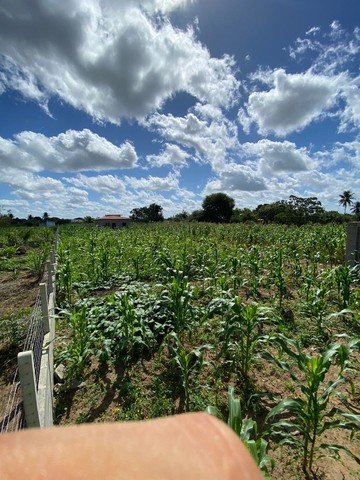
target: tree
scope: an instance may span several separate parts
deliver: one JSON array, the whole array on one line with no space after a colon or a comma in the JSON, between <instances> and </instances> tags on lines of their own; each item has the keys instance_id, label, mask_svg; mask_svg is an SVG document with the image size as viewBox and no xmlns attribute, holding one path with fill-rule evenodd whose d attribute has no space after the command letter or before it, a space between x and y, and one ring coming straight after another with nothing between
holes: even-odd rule
<instances>
[{"instance_id":1,"label":"tree","mask_svg":"<svg viewBox=\"0 0 360 480\"><path fill-rule=\"evenodd\" d=\"M146 207L142 207L138 208L135 208L131 210L130 214L130 218L135 221L146 222L148 221L148 208Z\"/></svg>"},{"instance_id":2,"label":"tree","mask_svg":"<svg viewBox=\"0 0 360 480\"><path fill-rule=\"evenodd\" d=\"M149 221L153 221L155 222L162 221L164 220L163 213L162 214L163 209L161 206L154 203L148 207L148 217Z\"/></svg>"},{"instance_id":3,"label":"tree","mask_svg":"<svg viewBox=\"0 0 360 480\"><path fill-rule=\"evenodd\" d=\"M360 218L360 201L356 201L355 203L354 201L352 208L351 207L351 212L358 218Z\"/></svg>"},{"instance_id":4,"label":"tree","mask_svg":"<svg viewBox=\"0 0 360 480\"><path fill-rule=\"evenodd\" d=\"M189 216L189 213L184 210L180 213L176 214L168 220L176 221L174 222L180 222L188 220Z\"/></svg>"},{"instance_id":5,"label":"tree","mask_svg":"<svg viewBox=\"0 0 360 480\"><path fill-rule=\"evenodd\" d=\"M244 208L242 209L234 208L233 213L230 221L233 223L251 222L256 221L256 216L255 212L248 208Z\"/></svg>"},{"instance_id":6,"label":"tree","mask_svg":"<svg viewBox=\"0 0 360 480\"><path fill-rule=\"evenodd\" d=\"M285 223L291 223L291 212L288 204L283 200L268 204L259 204L255 210L255 213L258 219L266 223L272 222Z\"/></svg>"},{"instance_id":7,"label":"tree","mask_svg":"<svg viewBox=\"0 0 360 480\"><path fill-rule=\"evenodd\" d=\"M48 220L49 218L49 216L47 212L44 212L43 215L43 217L42 217L44 221Z\"/></svg>"},{"instance_id":8,"label":"tree","mask_svg":"<svg viewBox=\"0 0 360 480\"><path fill-rule=\"evenodd\" d=\"M152 221L154 222L163 221L164 219L162 211L164 209L159 205L154 203L146 207L142 207L131 210L130 214L130 218L135 221L146 222Z\"/></svg>"},{"instance_id":9,"label":"tree","mask_svg":"<svg viewBox=\"0 0 360 480\"><path fill-rule=\"evenodd\" d=\"M235 205L235 201L230 197L224 193L219 192L206 196L202 204L204 216L205 221L221 223L227 223L230 221Z\"/></svg>"},{"instance_id":10,"label":"tree","mask_svg":"<svg viewBox=\"0 0 360 480\"><path fill-rule=\"evenodd\" d=\"M291 208L293 215L293 220L297 225L301 225L306 223L309 221L319 221L324 213L324 209L322 206L320 201L315 197L304 198L291 195L287 203Z\"/></svg>"},{"instance_id":11,"label":"tree","mask_svg":"<svg viewBox=\"0 0 360 480\"><path fill-rule=\"evenodd\" d=\"M346 214L346 210L347 206L353 205L354 193L349 190L347 190L338 196L340 197L339 204L340 205L344 207L344 214Z\"/></svg>"},{"instance_id":12,"label":"tree","mask_svg":"<svg viewBox=\"0 0 360 480\"><path fill-rule=\"evenodd\" d=\"M283 200L268 204L260 205L256 208L255 212L258 218L266 222L274 222L282 224L291 224L302 225L308 222L318 222L323 220L325 210L322 206L320 201L315 197L304 198L291 195L288 200Z\"/></svg>"},{"instance_id":13,"label":"tree","mask_svg":"<svg viewBox=\"0 0 360 480\"><path fill-rule=\"evenodd\" d=\"M1 207L0 210L0 225L1 227L5 226L9 226L11 224L12 218L10 215L12 215L10 211L6 214L1 213Z\"/></svg>"}]
</instances>

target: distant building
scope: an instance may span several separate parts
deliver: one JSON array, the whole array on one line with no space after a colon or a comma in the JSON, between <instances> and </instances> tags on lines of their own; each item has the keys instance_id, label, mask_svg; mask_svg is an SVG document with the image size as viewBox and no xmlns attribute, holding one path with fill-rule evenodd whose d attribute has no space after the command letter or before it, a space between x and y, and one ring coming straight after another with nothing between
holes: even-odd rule
<instances>
[{"instance_id":1,"label":"distant building","mask_svg":"<svg viewBox=\"0 0 360 480\"><path fill-rule=\"evenodd\" d=\"M47 220L42 221L39 225L39 227L52 227L56 226L56 223L53 221Z\"/></svg>"},{"instance_id":2,"label":"distant building","mask_svg":"<svg viewBox=\"0 0 360 480\"><path fill-rule=\"evenodd\" d=\"M95 222L97 227L108 227L113 229L125 227L129 226L131 223L131 219L127 217L124 217L120 215L106 215L104 216L96 219Z\"/></svg>"}]
</instances>

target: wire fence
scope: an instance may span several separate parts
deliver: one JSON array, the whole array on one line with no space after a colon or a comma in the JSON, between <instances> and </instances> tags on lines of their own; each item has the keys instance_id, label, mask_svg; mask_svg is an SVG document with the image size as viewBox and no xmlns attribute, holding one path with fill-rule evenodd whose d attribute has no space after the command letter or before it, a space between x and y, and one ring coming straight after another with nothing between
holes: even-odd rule
<instances>
[{"instance_id":1,"label":"wire fence","mask_svg":"<svg viewBox=\"0 0 360 480\"><path fill-rule=\"evenodd\" d=\"M35 376L36 380L36 386L38 386L40 374L43 346L45 333L44 328L43 315L40 290L39 290L34 306L28 319L28 327L26 336L23 347L23 351L33 351ZM26 428L25 414L24 405L19 373L19 368L17 367L14 374L10 388L3 418L0 422L0 433L14 432L21 429ZM42 281L50 286L48 271L46 268L44 274ZM51 289L48 287L49 294Z\"/></svg>"},{"instance_id":2,"label":"wire fence","mask_svg":"<svg viewBox=\"0 0 360 480\"><path fill-rule=\"evenodd\" d=\"M44 333L42 317L41 302L40 291L37 296L36 301L30 316L28 329L24 344L23 351L32 350L34 354L34 364L37 383L39 379L41 361L42 345L44 337ZM6 408L4 417L0 424L1 433L4 433L18 430L25 427L25 422L23 405L18 368L16 368Z\"/></svg>"}]
</instances>

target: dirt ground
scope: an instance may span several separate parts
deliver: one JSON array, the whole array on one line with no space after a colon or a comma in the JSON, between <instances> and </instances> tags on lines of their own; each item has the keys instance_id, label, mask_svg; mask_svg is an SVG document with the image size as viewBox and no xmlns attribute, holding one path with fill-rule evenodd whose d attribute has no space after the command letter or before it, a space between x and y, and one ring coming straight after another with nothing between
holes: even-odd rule
<instances>
[{"instance_id":1,"label":"dirt ground","mask_svg":"<svg viewBox=\"0 0 360 480\"><path fill-rule=\"evenodd\" d=\"M18 273L16 277L8 272L0 272L0 322L9 322L22 315L26 316L26 312L30 312L35 303L39 290L39 282L26 271ZM9 394L17 365L17 355L19 351L19 344L26 334L26 325L24 321L16 331L16 338L11 339L8 335L4 335L4 329L0 323L0 330L3 334L0 337L0 363L1 367L0 374L0 421L3 419L9 398Z\"/></svg>"},{"instance_id":2,"label":"dirt ground","mask_svg":"<svg viewBox=\"0 0 360 480\"><path fill-rule=\"evenodd\" d=\"M166 375L166 358L158 359L141 360L131 367L127 373L112 364L102 368L95 358L82 381L74 381L68 386L57 384L55 394L57 407L56 412L56 421L60 425L78 424L92 422L109 422L147 418L155 413L151 404L156 403L155 382ZM355 461L344 453L340 453L340 458L336 460L330 458L316 459L314 475L306 476L302 470L300 453L289 447L278 447L275 441L271 441L269 455L274 461L274 467L270 475L273 480L295 479L300 480L316 479L321 480L351 480L360 479L360 467ZM293 384L283 372L270 364L260 363L255 366L253 373L259 391L266 391L278 397L296 395ZM360 457L360 441L359 432L350 440L350 432L338 429L324 433L321 440L325 443L342 445ZM184 412L184 405L182 395L174 388L172 401L166 414L170 415ZM266 413L274 404L270 399L261 399L260 404L264 411L250 414L256 420L259 426L263 423ZM352 380L357 383L352 405L354 412L360 413L360 385L358 381L358 372L354 372ZM129 401L134 403L129 417L124 417L124 406ZM209 377L204 369L198 382L205 387ZM224 383L218 393L226 404L227 387ZM234 377L229 376L229 380L239 393L241 386L234 381ZM121 387L127 383L132 386L132 392ZM337 406L335 397L331 406Z\"/></svg>"},{"instance_id":3,"label":"dirt ground","mask_svg":"<svg viewBox=\"0 0 360 480\"><path fill-rule=\"evenodd\" d=\"M119 373L111 368L101 373L95 364L88 376L83 382L75 383L71 388L61 395L63 404L66 404L66 410L59 413L59 424L107 421L117 420L121 398L118 386ZM38 281L32 277L25 271L15 278L8 273L0 273L0 320L13 314L34 305L38 294ZM316 462L317 469L315 478L326 480L349 480L360 479L360 469L356 462L344 454L340 454L340 460L322 459ZM2 367L0 373L0 421L3 417L16 367L17 347L9 342L3 340L0 344L0 360ZM301 470L299 459L291 448L278 448L273 442L271 446L270 455L276 462L271 476L274 480L293 479L302 480L306 478ZM259 387L266 385L266 389L277 395L289 394L290 384L285 381L283 372L272 369L258 368L255 373ZM358 436L351 441L347 432L337 430L326 433L323 440L330 443L337 443L343 445L353 451L356 455L360 456L360 444ZM149 378L150 371L153 367L147 362L141 362L138 373L142 390L147 394L151 394L152 387ZM175 400L175 407L169 407L169 414L177 413L181 408L181 398ZM359 413L360 386L357 382L355 411ZM56 389L58 396L61 386L57 384Z\"/></svg>"}]
</instances>

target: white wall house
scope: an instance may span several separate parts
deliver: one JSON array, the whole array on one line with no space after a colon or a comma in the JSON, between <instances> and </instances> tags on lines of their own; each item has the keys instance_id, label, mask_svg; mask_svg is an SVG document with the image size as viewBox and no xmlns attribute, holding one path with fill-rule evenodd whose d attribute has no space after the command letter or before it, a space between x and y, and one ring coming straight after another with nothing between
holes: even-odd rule
<instances>
[{"instance_id":1,"label":"white wall house","mask_svg":"<svg viewBox=\"0 0 360 480\"><path fill-rule=\"evenodd\" d=\"M56 223L53 221L47 220L43 220L45 221L40 222L39 226L42 227L52 227L56 226Z\"/></svg>"},{"instance_id":2,"label":"white wall house","mask_svg":"<svg viewBox=\"0 0 360 480\"><path fill-rule=\"evenodd\" d=\"M96 226L101 227L108 227L114 229L118 228L127 227L131 224L131 219L127 217L124 217L120 215L105 215L105 216L98 218L95 220Z\"/></svg>"}]
</instances>

